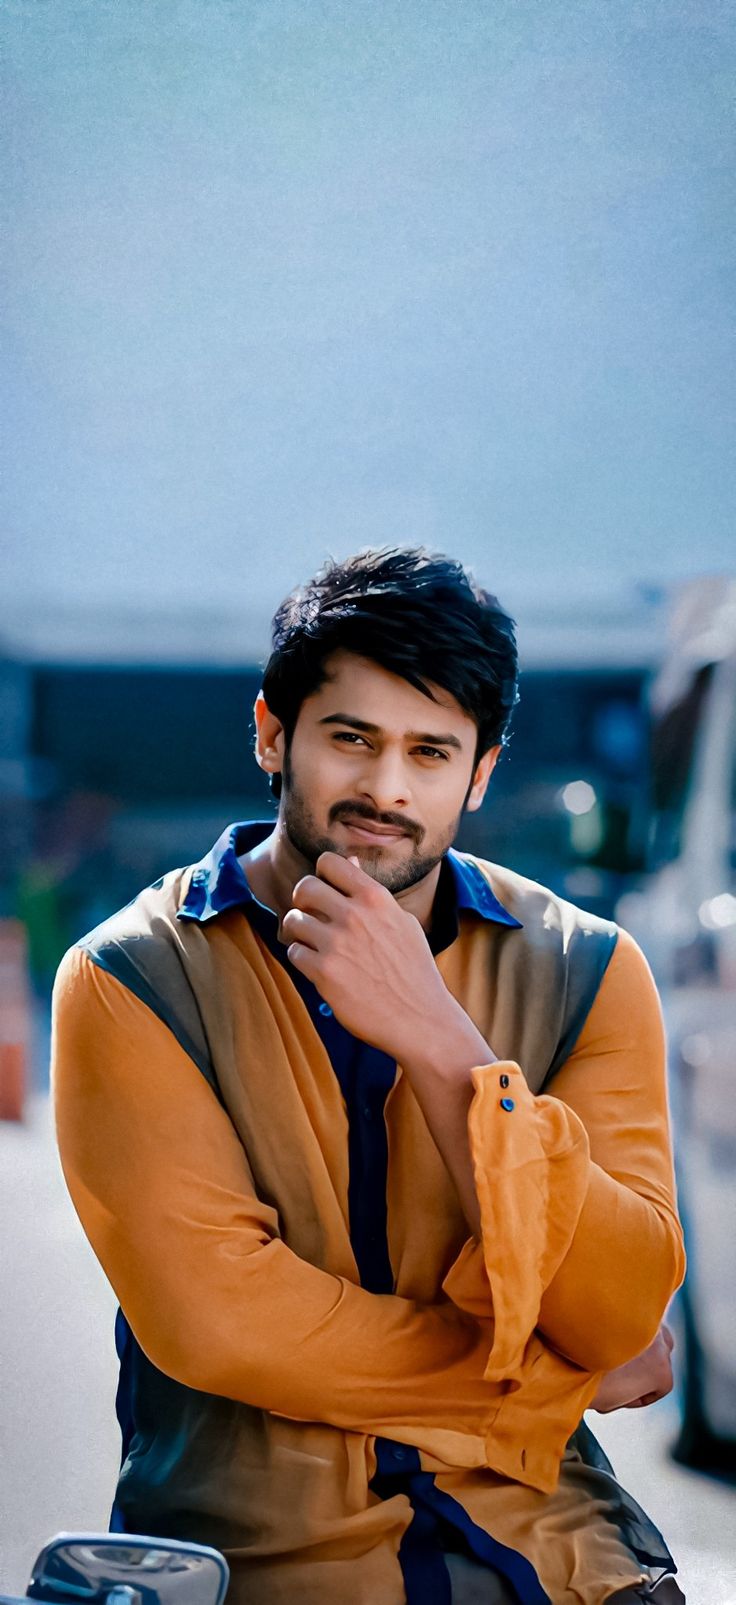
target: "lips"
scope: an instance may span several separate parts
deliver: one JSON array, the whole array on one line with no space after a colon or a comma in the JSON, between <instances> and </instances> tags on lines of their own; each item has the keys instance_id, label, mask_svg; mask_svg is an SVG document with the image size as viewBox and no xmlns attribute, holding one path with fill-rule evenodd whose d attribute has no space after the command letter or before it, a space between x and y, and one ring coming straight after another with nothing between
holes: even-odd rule
<instances>
[{"instance_id":1,"label":"lips","mask_svg":"<svg viewBox=\"0 0 736 1605\"><path fill-rule=\"evenodd\" d=\"M388 840L396 840L404 838L408 833L399 827L386 825L356 817L347 817L338 821L354 833L369 835L375 839L380 838Z\"/></svg>"}]
</instances>

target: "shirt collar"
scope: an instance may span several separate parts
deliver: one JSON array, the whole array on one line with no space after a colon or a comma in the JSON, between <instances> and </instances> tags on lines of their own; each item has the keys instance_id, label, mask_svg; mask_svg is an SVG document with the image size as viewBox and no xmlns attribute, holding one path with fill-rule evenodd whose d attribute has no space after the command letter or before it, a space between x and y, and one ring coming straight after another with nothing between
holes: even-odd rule
<instances>
[{"instance_id":1,"label":"shirt collar","mask_svg":"<svg viewBox=\"0 0 736 1605\"><path fill-rule=\"evenodd\" d=\"M206 856L193 866L187 892L177 913L178 918L205 922L235 907L241 907L255 901L238 857L249 851L273 831L273 821L241 821L228 825ZM485 919L510 927L521 928L522 924L499 902L481 871L471 858L450 849L446 855L452 870L455 886L457 908L470 910Z\"/></svg>"},{"instance_id":2,"label":"shirt collar","mask_svg":"<svg viewBox=\"0 0 736 1605\"><path fill-rule=\"evenodd\" d=\"M457 897L457 908L470 910L489 920L515 928L522 928L522 922L510 913L496 897L484 875L472 859L450 848L447 855L453 874Z\"/></svg>"}]
</instances>

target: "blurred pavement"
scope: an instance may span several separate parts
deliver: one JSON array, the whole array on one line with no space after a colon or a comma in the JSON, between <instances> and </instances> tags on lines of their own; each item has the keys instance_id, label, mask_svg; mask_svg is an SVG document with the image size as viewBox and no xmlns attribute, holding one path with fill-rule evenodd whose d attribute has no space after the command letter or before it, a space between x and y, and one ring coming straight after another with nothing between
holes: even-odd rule
<instances>
[{"instance_id":1,"label":"blurred pavement","mask_svg":"<svg viewBox=\"0 0 736 1605\"><path fill-rule=\"evenodd\" d=\"M0 1217L2 1221L4 1299L0 1304L0 1372L4 1378L0 1411L0 1589L23 1591L40 1544L60 1530L106 1530L118 1464L119 1442L114 1406L117 1366L112 1332L116 1300L83 1235L66 1191L54 1145L48 1098L37 1095L30 1102L25 1125L0 1124ZM736 1605L736 1498L732 1488L674 1465L666 1455L677 1429L677 1409L671 1396L651 1408L602 1416L591 1411L588 1422L612 1459L617 1475L662 1529L676 1560L689 1605Z\"/></svg>"}]
</instances>

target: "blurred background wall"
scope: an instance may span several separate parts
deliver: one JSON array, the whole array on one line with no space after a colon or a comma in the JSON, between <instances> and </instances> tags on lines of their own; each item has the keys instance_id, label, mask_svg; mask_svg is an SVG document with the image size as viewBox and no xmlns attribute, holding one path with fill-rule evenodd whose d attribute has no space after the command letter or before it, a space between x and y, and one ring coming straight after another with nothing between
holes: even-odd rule
<instances>
[{"instance_id":1,"label":"blurred background wall","mask_svg":"<svg viewBox=\"0 0 736 1605\"><path fill-rule=\"evenodd\" d=\"M13 424L7 474L7 604L14 632L44 652L66 643L134 653L145 613L149 638L206 656L260 649L268 614L284 587L326 550L391 540L449 545L477 564L510 603L614 591L724 565L730 548L733 478L729 341L732 165L729 128L733 27L723 0L582 0L403 0L169 0L159 7L140 0L7 0L3 8L9 285L6 296Z\"/></svg>"},{"instance_id":2,"label":"blurred background wall","mask_svg":"<svg viewBox=\"0 0 736 1605\"><path fill-rule=\"evenodd\" d=\"M4 976L0 1105L28 1119L28 1094L47 1088L49 988L65 946L163 870L201 855L230 818L271 816L272 802L252 759L252 708L275 604L325 560L363 545L427 544L465 560L518 620L522 698L483 810L465 821L460 844L530 875L635 931L653 962L667 1008L677 1145L690 1242L692 1299L683 1305L680 1455L694 1464L734 1466L736 1375L724 1342L736 1266L713 1248L736 1175L734 972L734 684L732 138L733 15L723 0L595 0L571 6L558 0L371 0L166 0L7 0L3 8L7 426L0 556L0 970Z\"/></svg>"},{"instance_id":3,"label":"blurred background wall","mask_svg":"<svg viewBox=\"0 0 736 1605\"><path fill-rule=\"evenodd\" d=\"M611 912L620 874L640 863L641 841L623 838L647 743L639 705L643 680L662 652L673 583L729 568L733 479L728 209L732 174L726 130L733 29L719 0L642 4L406 3L180 0L155 8L138 0L9 1L4 10L8 291L6 307L11 405L0 576L1 754L7 852L0 891L5 914L21 901L44 985L63 944L162 866L203 849L216 819L270 806L250 758L250 711L275 603L325 559L365 544L429 544L462 557L518 618L524 679L513 739L471 843ZM605 816L586 817L585 793L560 807L563 788L582 779L601 794Z\"/></svg>"}]
</instances>

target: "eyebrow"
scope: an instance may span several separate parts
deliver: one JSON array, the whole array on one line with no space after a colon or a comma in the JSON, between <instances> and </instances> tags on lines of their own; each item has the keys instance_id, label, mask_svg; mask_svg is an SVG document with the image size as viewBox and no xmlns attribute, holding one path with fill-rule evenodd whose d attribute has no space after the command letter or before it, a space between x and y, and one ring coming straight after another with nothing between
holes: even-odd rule
<instances>
[{"instance_id":1,"label":"eyebrow","mask_svg":"<svg viewBox=\"0 0 736 1605\"><path fill-rule=\"evenodd\" d=\"M381 734L381 727L348 714L342 713L335 713L318 720L320 725L340 724L349 726L361 732L375 736ZM454 734L434 734L426 732L411 731L406 733L408 738L422 744L450 747L462 752L462 744Z\"/></svg>"}]
</instances>

